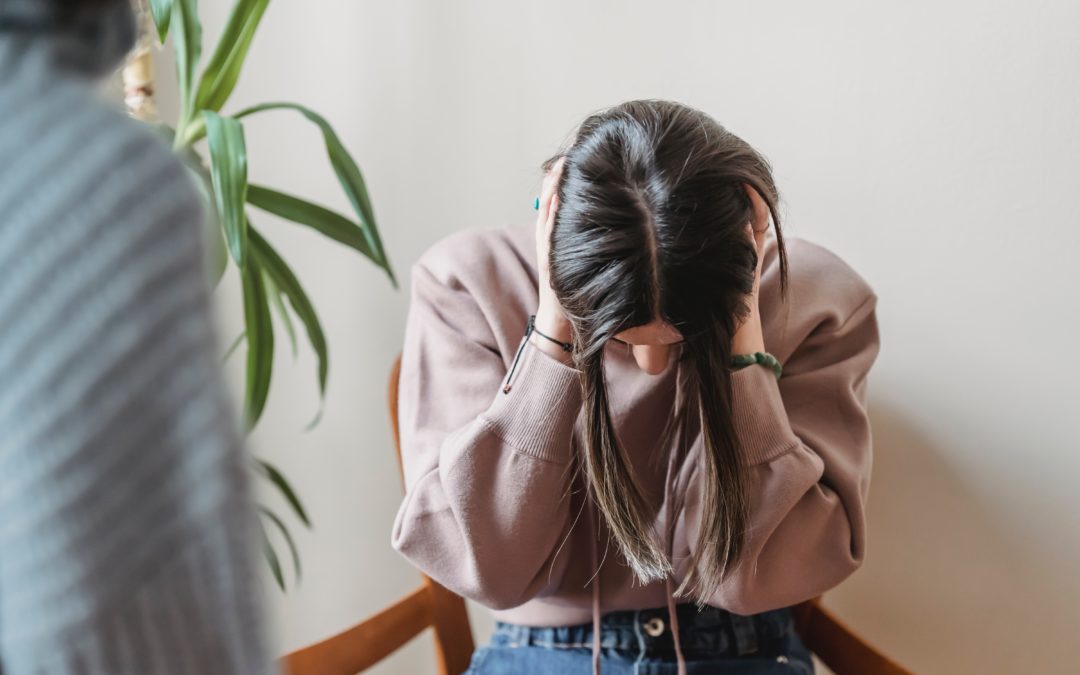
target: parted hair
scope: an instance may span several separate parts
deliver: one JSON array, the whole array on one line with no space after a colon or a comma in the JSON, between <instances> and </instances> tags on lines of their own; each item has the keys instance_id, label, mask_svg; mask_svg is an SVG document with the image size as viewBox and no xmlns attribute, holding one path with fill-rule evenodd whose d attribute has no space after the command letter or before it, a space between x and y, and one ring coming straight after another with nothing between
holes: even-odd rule
<instances>
[{"instance_id":1,"label":"parted hair","mask_svg":"<svg viewBox=\"0 0 1080 675\"><path fill-rule=\"evenodd\" d=\"M782 295L787 293L787 262L777 205L779 197L767 159L704 112L676 102L651 99L624 102L588 115L562 149L543 163L545 171L566 156L557 192L559 205L551 236L549 262L551 285L573 328L573 362L580 371L585 431L582 467L592 495L621 554L640 582L662 579L673 572L673 564L652 533L655 516L621 444L611 414L604 372L604 346L618 332L663 318L682 333L680 378L663 439L668 461L681 461L688 449L685 443L674 444L675 431L697 414L703 443L701 524L689 570L675 594L707 603L744 549L749 512L748 469L732 424L732 337L746 315L758 257L744 227L753 219L753 205L743 186L754 189L768 206L778 239Z\"/></svg>"}]
</instances>

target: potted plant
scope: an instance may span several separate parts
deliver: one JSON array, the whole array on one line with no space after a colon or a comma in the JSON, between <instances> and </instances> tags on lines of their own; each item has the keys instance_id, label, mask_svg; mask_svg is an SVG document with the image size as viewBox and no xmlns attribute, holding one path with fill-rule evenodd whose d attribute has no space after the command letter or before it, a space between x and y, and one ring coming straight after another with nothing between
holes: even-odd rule
<instances>
[{"instance_id":1,"label":"potted plant","mask_svg":"<svg viewBox=\"0 0 1080 675\"><path fill-rule=\"evenodd\" d=\"M213 244L212 278L216 286L231 267L242 281L244 330L225 355L246 343L244 422L249 432L261 418L270 388L276 339L271 314L276 313L296 352L295 318L300 323L317 358L320 412L308 427L318 423L329 370L328 344L313 304L292 268L254 225L249 206L313 230L352 249L385 271L392 285L397 284L378 231L371 201L360 169L327 120L309 108L292 102L271 102L245 108L228 114L223 112L239 78L247 53L269 0L235 0L223 30L207 60L201 64L202 36L196 0L142 0L144 34L124 71L126 100L133 115L151 122L170 138L174 149L191 168L205 192L209 206L210 240ZM275 111L293 113L319 128L331 166L353 210L350 217L283 191L249 182L243 123L254 116ZM171 34L175 53L179 111L175 126L157 122L152 100L151 33L162 43ZM271 507L259 506L266 558L279 586L286 588L279 556L267 534L267 526L279 529L290 551L297 579L300 574L300 557L286 522ZM310 528L310 521L299 497L281 471L264 459L256 459L256 470L280 492L299 521Z\"/></svg>"}]
</instances>

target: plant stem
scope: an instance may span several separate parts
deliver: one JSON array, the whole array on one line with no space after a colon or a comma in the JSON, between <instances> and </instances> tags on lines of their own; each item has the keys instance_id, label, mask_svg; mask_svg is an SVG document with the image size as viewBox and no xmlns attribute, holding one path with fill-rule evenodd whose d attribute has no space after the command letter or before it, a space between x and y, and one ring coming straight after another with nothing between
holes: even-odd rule
<instances>
[{"instance_id":1,"label":"plant stem","mask_svg":"<svg viewBox=\"0 0 1080 675\"><path fill-rule=\"evenodd\" d=\"M181 149L189 147L206 135L205 122L200 114L190 122L186 122L182 127L178 127L174 142L174 149Z\"/></svg>"}]
</instances>

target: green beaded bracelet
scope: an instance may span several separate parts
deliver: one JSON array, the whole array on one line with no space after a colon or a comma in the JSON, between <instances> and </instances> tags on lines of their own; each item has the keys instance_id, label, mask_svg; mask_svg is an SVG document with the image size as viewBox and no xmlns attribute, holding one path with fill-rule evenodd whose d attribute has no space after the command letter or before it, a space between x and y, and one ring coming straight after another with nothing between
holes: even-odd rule
<instances>
[{"instance_id":1,"label":"green beaded bracelet","mask_svg":"<svg viewBox=\"0 0 1080 675\"><path fill-rule=\"evenodd\" d=\"M759 352L751 354L743 354L733 355L731 365L737 369L757 363L770 367L774 371L776 379L779 380L782 373L782 367L778 360L772 355L766 352Z\"/></svg>"}]
</instances>

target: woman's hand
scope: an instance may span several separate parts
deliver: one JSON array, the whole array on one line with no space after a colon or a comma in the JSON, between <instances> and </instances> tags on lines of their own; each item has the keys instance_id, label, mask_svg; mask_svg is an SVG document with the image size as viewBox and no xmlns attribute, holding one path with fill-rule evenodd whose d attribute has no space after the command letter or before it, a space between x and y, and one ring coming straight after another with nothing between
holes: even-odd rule
<instances>
[{"instance_id":1,"label":"woman's hand","mask_svg":"<svg viewBox=\"0 0 1080 675\"><path fill-rule=\"evenodd\" d=\"M537 256L539 301L535 321L536 329L545 334L563 342L570 342L572 338L572 327L551 286L548 265L551 235L558 206L557 189L565 157L558 160L548 172L543 181L536 224L536 250ZM531 338L533 343L547 353L565 362L570 362L570 355L553 342L534 334Z\"/></svg>"},{"instance_id":2,"label":"woman's hand","mask_svg":"<svg viewBox=\"0 0 1080 675\"><path fill-rule=\"evenodd\" d=\"M747 223L745 229L747 235L754 244L757 252L757 263L752 290L747 300L751 312L738 327L733 338L732 354L750 354L760 351L765 351L759 311L758 299L763 259L764 240L768 229L770 211L766 203L756 191L748 185L744 184L744 188L747 192L753 204L753 222Z\"/></svg>"}]
</instances>

